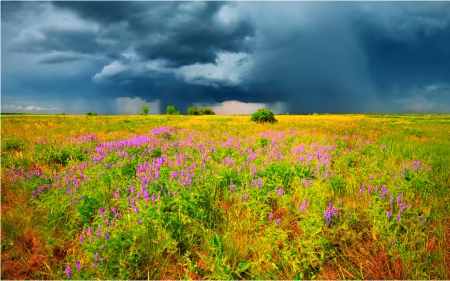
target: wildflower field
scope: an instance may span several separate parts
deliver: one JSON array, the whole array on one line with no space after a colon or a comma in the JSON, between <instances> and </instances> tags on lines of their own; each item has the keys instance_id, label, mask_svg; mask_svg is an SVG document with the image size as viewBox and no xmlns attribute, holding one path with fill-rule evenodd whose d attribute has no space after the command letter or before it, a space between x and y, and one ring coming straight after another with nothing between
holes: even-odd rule
<instances>
[{"instance_id":1,"label":"wildflower field","mask_svg":"<svg viewBox=\"0 0 450 281\"><path fill-rule=\"evenodd\" d=\"M2 115L1 240L1 279L450 279L450 115L347 115L330 115L276 116L278 124L257 124L250 121L250 116L112 116Z\"/></svg>"}]
</instances>

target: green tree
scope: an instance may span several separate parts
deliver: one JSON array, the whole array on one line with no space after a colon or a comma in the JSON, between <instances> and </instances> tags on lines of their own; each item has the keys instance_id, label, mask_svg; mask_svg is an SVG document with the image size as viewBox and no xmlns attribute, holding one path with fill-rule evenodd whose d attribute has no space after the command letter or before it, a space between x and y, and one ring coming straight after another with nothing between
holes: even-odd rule
<instances>
[{"instance_id":1,"label":"green tree","mask_svg":"<svg viewBox=\"0 0 450 281\"><path fill-rule=\"evenodd\" d=\"M142 109L142 115L148 115L149 109L150 111L150 106L143 106Z\"/></svg>"},{"instance_id":2,"label":"green tree","mask_svg":"<svg viewBox=\"0 0 450 281\"><path fill-rule=\"evenodd\" d=\"M251 120L252 121L259 123L266 123L264 122L274 123L278 122L275 118L272 110L260 109L259 109L252 115Z\"/></svg>"},{"instance_id":3,"label":"green tree","mask_svg":"<svg viewBox=\"0 0 450 281\"><path fill-rule=\"evenodd\" d=\"M193 106L194 107L189 107L188 110L187 109L189 115L199 115L199 112L197 107Z\"/></svg>"},{"instance_id":4,"label":"green tree","mask_svg":"<svg viewBox=\"0 0 450 281\"><path fill-rule=\"evenodd\" d=\"M180 111L176 109L174 105L170 105L166 107L166 114L169 115L179 115L180 113Z\"/></svg>"},{"instance_id":5,"label":"green tree","mask_svg":"<svg viewBox=\"0 0 450 281\"><path fill-rule=\"evenodd\" d=\"M215 115L215 113L209 108L203 108L199 110L199 115Z\"/></svg>"},{"instance_id":6,"label":"green tree","mask_svg":"<svg viewBox=\"0 0 450 281\"><path fill-rule=\"evenodd\" d=\"M87 112L87 115L92 116L97 116L97 113L95 112L89 112L91 111Z\"/></svg>"}]
</instances>

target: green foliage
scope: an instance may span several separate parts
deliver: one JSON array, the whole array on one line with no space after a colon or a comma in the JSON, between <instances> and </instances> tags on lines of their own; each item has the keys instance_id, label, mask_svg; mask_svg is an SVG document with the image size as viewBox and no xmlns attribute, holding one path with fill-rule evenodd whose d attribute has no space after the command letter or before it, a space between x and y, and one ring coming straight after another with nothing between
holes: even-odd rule
<instances>
[{"instance_id":1,"label":"green foliage","mask_svg":"<svg viewBox=\"0 0 450 281\"><path fill-rule=\"evenodd\" d=\"M189 107L188 110L187 109L189 115L199 115L199 112L197 107L193 106L194 107Z\"/></svg>"},{"instance_id":2,"label":"green foliage","mask_svg":"<svg viewBox=\"0 0 450 281\"><path fill-rule=\"evenodd\" d=\"M252 121L259 123L266 123L264 122L274 123L278 122L275 118L272 110L260 109L259 109L252 115L251 120Z\"/></svg>"},{"instance_id":3,"label":"green foliage","mask_svg":"<svg viewBox=\"0 0 450 281\"><path fill-rule=\"evenodd\" d=\"M166 114L169 115L179 115L180 113L180 111L176 109L174 105L170 105L166 107Z\"/></svg>"},{"instance_id":4,"label":"green foliage","mask_svg":"<svg viewBox=\"0 0 450 281\"><path fill-rule=\"evenodd\" d=\"M2 203L7 207L2 215L2 254L5 279L13 279L11 264L26 266L18 257L26 257L41 243L46 246L38 254L50 260L44 267L23 273L26 279L67 279L65 268L70 264L74 280L113 279L183 279L272 280L290 279L446 279L446 255L445 238L448 222L450 159L449 117L441 116L408 122L409 129L402 126L410 117L375 119L380 117L322 115L309 116L278 116L283 121L275 127L256 126L245 120L249 117L200 118L198 122L184 122L188 118L151 116L146 119L138 116L90 118L81 117L63 118L42 116L5 118L2 122ZM328 226L324 216L331 203L335 213ZM420 131L431 141L415 140ZM75 270L77 260L81 263L81 270ZM87 133L95 133L95 138L87 138ZM387 188L388 192L383 197L381 188ZM343 122L350 119L358 125Z\"/></svg>"},{"instance_id":5,"label":"green foliage","mask_svg":"<svg viewBox=\"0 0 450 281\"><path fill-rule=\"evenodd\" d=\"M143 106L142 109L142 115L148 115L149 109L150 111L150 106Z\"/></svg>"},{"instance_id":6,"label":"green foliage","mask_svg":"<svg viewBox=\"0 0 450 281\"><path fill-rule=\"evenodd\" d=\"M199 115L215 115L215 113L209 108L203 108L198 111L199 113Z\"/></svg>"},{"instance_id":7,"label":"green foliage","mask_svg":"<svg viewBox=\"0 0 450 281\"><path fill-rule=\"evenodd\" d=\"M13 138L2 140L2 150L21 150L24 148L25 144L24 140L17 137L13 137Z\"/></svg>"},{"instance_id":8,"label":"green foliage","mask_svg":"<svg viewBox=\"0 0 450 281\"><path fill-rule=\"evenodd\" d=\"M87 115L90 116L95 116L99 115L95 112L89 112L91 111L87 112Z\"/></svg>"}]
</instances>

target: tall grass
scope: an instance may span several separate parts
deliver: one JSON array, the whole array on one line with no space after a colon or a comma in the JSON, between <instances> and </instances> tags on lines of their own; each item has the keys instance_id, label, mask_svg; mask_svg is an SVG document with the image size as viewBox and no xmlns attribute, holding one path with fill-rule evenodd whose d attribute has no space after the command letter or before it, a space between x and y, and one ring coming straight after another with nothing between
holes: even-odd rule
<instances>
[{"instance_id":1,"label":"tall grass","mask_svg":"<svg viewBox=\"0 0 450 281\"><path fill-rule=\"evenodd\" d=\"M9 279L330 279L449 279L449 239L450 117L446 115L352 115L277 116L278 124L254 124L245 116L25 116L2 116L2 277Z\"/></svg>"}]
</instances>

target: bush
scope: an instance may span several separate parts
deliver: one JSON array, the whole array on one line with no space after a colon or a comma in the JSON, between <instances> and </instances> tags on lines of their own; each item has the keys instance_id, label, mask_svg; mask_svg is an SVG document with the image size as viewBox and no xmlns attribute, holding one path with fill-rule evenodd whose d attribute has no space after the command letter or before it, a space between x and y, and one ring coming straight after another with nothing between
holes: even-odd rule
<instances>
[{"instance_id":1,"label":"bush","mask_svg":"<svg viewBox=\"0 0 450 281\"><path fill-rule=\"evenodd\" d=\"M215 113L209 108L203 108L199 110L199 115L215 115Z\"/></svg>"},{"instance_id":2,"label":"bush","mask_svg":"<svg viewBox=\"0 0 450 281\"><path fill-rule=\"evenodd\" d=\"M87 112L87 115L90 116L96 116L99 115L95 112Z\"/></svg>"},{"instance_id":3,"label":"bush","mask_svg":"<svg viewBox=\"0 0 450 281\"><path fill-rule=\"evenodd\" d=\"M275 118L272 110L260 109L259 109L252 115L251 120L252 121L259 123L266 123L264 122L274 123L278 122Z\"/></svg>"},{"instance_id":4,"label":"bush","mask_svg":"<svg viewBox=\"0 0 450 281\"><path fill-rule=\"evenodd\" d=\"M199 115L199 113L198 108L194 106L195 107L189 107L188 110L188 114L191 115Z\"/></svg>"},{"instance_id":5,"label":"bush","mask_svg":"<svg viewBox=\"0 0 450 281\"><path fill-rule=\"evenodd\" d=\"M169 115L179 115L180 113L180 111L176 109L174 105L170 105L166 107L166 114Z\"/></svg>"},{"instance_id":6,"label":"bush","mask_svg":"<svg viewBox=\"0 0 450 281\"><path fill-rule=\"evenodd\" d=\"M148 114L150 107L151 106L143 106L142 109L142 115L148 115Z\"/></svg>"}]
</instances>

